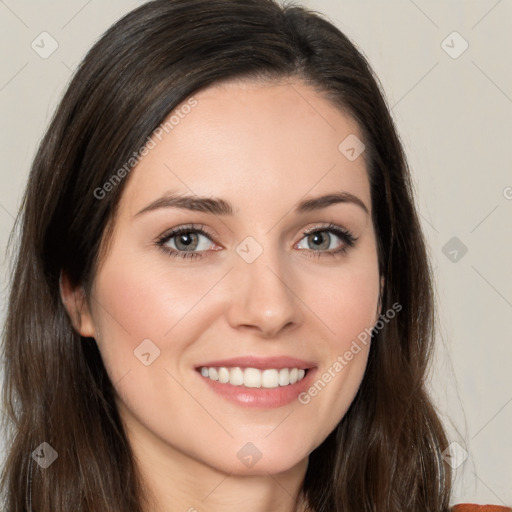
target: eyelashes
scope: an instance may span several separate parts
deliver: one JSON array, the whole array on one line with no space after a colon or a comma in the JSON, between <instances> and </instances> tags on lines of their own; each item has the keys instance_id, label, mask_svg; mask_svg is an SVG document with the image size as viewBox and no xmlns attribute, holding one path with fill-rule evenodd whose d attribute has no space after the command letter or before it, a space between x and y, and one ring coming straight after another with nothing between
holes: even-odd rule
<instances>
[{"instance_id":1,"label":"eyelashes","mask_svg":"<svg viewBox=\"0 0 512 512\"><path fill-rule=\"evenodd\" d=\"M196 245L200 246L200 237L203 236L213 242L214 236L202 225L197 225L192 224L175 228L167 232L157 239L156 244L158 248L171 257L186 258L196 259L205 257L203 253L208 253L211 251L205 250L195 251L181 250L173 239L177 239L178 244L186 247ZM326 256L336 257L345 255L355 244L358 239L352 232L340 226L332 224L321 226L317 226L304 231L302 240L307 237L307 244L313 240L315 244L320 240L319 246L325 245L326 236L318 236L324 234L328 234L327 241L329 246L333 240L332 234L341 240L342 245L334 250L320 251L309 249L300 249L311 257L318 258ZM174 241L175 248L169 247L168 242Z\"/></svg>"},{"instance_id":2,"label":"eyelashes","mask_svg":"<svg viewBox=\"0 0 512 512\"><path fill-rule=\"evenodd\" d=\"M196 235L201 235L212 240L213 237L204 226L197 227L193 226L184 226L176 228L165 234L157 241L157 245L167 254L172 257L193 258L202 257L201 252L181 251L178 249L169 248L166 244L174 238L182 236L181 237L188 240L183 244L186 246L192 244L199 237ZM183 239L179 242L183 243Z\"/></svg>"}]
</instances>

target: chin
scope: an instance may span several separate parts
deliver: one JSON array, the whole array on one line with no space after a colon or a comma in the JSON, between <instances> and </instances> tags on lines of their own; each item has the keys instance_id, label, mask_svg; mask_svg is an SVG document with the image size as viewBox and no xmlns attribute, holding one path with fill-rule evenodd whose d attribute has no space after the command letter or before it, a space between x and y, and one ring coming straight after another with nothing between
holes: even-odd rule
<instances>
[{"instance_id":1,"label":"chin","mask_svg":"<svg viewBox=\"0 0 512 512\"><path fill-rule=\"evenodd\" d=\"M236 442L231 443L231 447L223 447L217 457L211 454L203 460L209 465L224 473L243 476L275 475L298 469L302 466L306 466L310 450L306 450L304 441L297 446L281 443L277 446L268 439L257 440L252 441Z\"/></svg>"}]
</instances>

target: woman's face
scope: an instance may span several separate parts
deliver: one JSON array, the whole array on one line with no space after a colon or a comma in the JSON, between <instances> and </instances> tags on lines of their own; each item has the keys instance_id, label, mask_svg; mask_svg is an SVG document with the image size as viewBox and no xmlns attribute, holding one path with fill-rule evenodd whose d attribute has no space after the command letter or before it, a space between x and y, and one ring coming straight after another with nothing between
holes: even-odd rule
<instances>
[{"instance_id":1,"label":"woman's face","mask_svg":"<svg viewBox=\"0 0 512 512\"><path fill-rule=\"evenodd\" d=\"M335 427L351 404L365 372L369 343L358 342L358 335L372 328L378 318L379 274L368 178L360 143L361 136L355 123L301 81L279 83L231 82L204 89L176 111L172 122L153 136L145 155L131 172L118 209L112 243L96 274L89 303L83 314L81 333L95 337L109 376L117 391L117 402L130 439L146 457L198 462L232 474L274 474L301 464Z\"/></svg>"}]
</instances>

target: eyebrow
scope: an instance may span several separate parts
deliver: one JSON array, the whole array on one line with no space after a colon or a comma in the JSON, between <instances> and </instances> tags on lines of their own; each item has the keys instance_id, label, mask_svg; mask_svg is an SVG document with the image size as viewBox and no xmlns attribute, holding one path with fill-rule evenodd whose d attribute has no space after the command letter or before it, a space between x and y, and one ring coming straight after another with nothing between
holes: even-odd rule
<instances>
[{"instance_id":1,"label":"eyebrow","mask_svg":"<svg viewBox=\"0 0 512 512\"><path fill-rule=\"evenodd\" d=\"M186 195L178 195L170 193L155 200L134 215L135 217L147 212L162 208L175 208L210 213L223 216L232 216L234 212L233 206L227 201L223 199L212 197L205 197ZM331 205L341 203L350 203L356 205L362 209L365 213L369 214L368 209L363 201L356 196L348 192L337 192L313 198L305 199L299 202L294 209L295 213L301 214L325 208Z\"/></svg>"}]
</instances>

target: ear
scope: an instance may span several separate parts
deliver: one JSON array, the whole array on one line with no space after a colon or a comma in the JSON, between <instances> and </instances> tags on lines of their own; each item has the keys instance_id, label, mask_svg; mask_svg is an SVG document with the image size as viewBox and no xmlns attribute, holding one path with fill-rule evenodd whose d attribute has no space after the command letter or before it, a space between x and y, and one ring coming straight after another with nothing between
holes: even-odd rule
<instances>
[{"instance_id":1,"label":"ear","mask_svg":"<svg viewBox=\"0 0 512 512\"><path fill-rule=\"evenodd\" d=\"M87 301L85 292L82 286L74 286L72 285L66 272L63 269L60 274L59 283L61 298L75 331L84 337L96 338L96 332L93 321Z\"/></svg>"}]
</instances>

